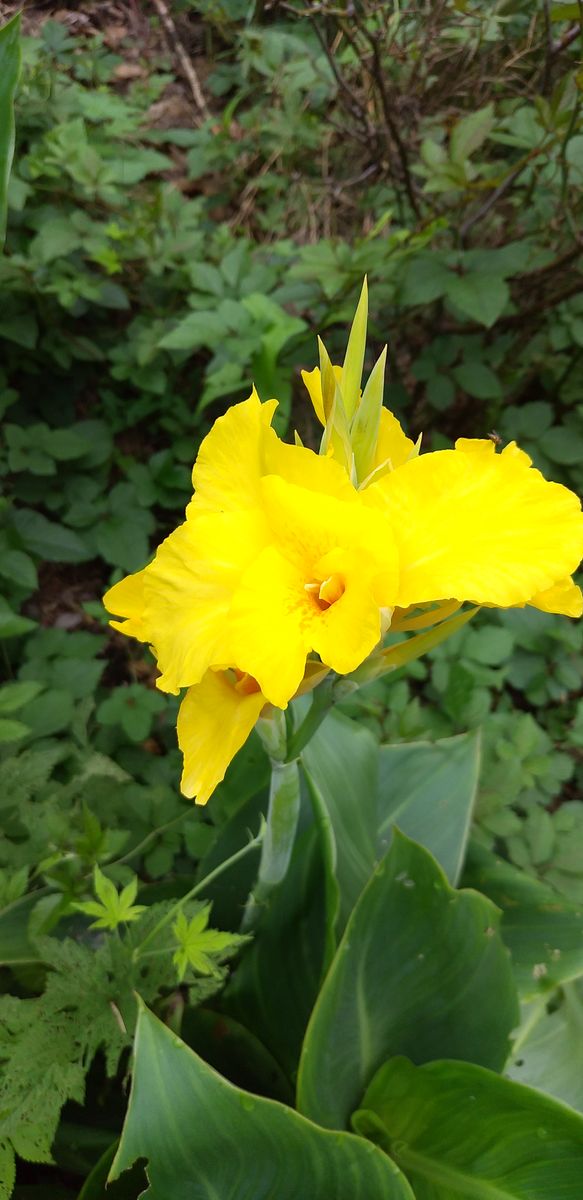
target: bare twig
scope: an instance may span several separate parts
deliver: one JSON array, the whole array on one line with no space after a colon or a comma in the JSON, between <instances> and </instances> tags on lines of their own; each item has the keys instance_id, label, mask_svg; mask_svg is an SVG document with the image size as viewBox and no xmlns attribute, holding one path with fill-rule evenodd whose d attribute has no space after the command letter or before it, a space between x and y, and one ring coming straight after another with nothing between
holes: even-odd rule
<instances>
[{"instance_id":1,"label":"bare twig","mask_svg":"<svg viewBox=\"0 0 583 1200\"><path fill-rule=\"evenodd\" d=\"M198 77L191 60L178 35L174 21L164 0L152 0L170 42L173 47L183 73L189 84L195 104L202 119L206 120L210 114Z\"/></svg>"},{"instance_id":2,"label":"bare twig","mask_svg":"<svg viewBox=\"0 0 583 1200\"><path fill-rule=\"evenodd\" d=\"M380 53L378 39L367 28L364 23L361 30L370 45L373 57L375 81L377 85L384 117L388 131L396 149L401 166L404 184L410 204L417 219L421 220L421 213L411 174L405 145L402 139L391 109L391 104L385 84L383 66Z\"/></svg>"},{"instance_id":3,"label":"bare twig","mask_svg":"<svg viewBox=\"0 0 583 1200\"><path fill-rule=\"evenodd\" d=\"M552 44L552 54L555 55L559 54L568 47L580 36L581 30L579 25L575 25L570 28L564 35Z\"/></svg>"}]
</instances>

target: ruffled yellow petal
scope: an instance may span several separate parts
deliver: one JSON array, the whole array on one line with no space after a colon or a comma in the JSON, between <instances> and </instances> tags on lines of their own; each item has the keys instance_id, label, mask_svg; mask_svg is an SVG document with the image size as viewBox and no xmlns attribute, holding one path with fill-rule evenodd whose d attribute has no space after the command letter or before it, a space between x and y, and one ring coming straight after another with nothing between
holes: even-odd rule
<instances>
[{"instance_id":1,"label":"ruffled yellow petal","mask_svg":"<svg viewBox=\"0 0 583 1200\"><path fill-rule=\"evenodd\" d=\"M534 596L529 600L530 605L546 612L562 614L573 618L577 618L583 615L583 595L580 587L576 585L572 579L568 578L561 581L545 591Z\"/></svg>"},{"instance_id":2,"label":"ruffled yellow petal","mask_svg":"<svg viewBox=\"0 0 583 1200\"><path fill-rule=\"evenodd\" d=\"M265 697L256 690L251 693L239 690L231 672L209 670L198 684L189 689L180 706L177 724L178 741L184 757L184 766L181 783L181 790L185 796L196 799L197 804L205 804L216 787L221 782L232 759L247 739L265 704Z\"/></svg>"},{"instance_id":3,"label":"ruffled yellow petal","mask_svg":"<svg viewBox=\"0 0 583 1200\"><path fill-rule=\"evenodd\" d=\"M274 546L265 548L245 575L232 604L229 619L230 656L232 660L257 680L266 698L277 707L284 708L298 689L303 678L306 657L311 648L309 633L310 604L308 596L304 591L304 577L300 569L286 560Z\"/></svg>"},{"instance_id":4,"label":"ruffled yellow petal","mask_svg":"<svg viewBox=\"0 0 583 1200\"><path fill-rule=\"evenodd\" d=\"M145 585L147 622L149 637L155 649L161 674L156 686L165 691L176 692L182 687L197 683L209 666L227 665L231 660L228 647L229 633L228 625L231 602L245 571L261 551L266 541L266 527L259 509L245 512L207 513L192 516L162 543L153 562L147 570Z\"/></svg>"},{"instance_id":5,"label":"ruffled yellow petal","mask_svg":"<svg viewBox=\"0 0 583 1200\"><path fill-rule=\"evenodd\" d=\"M561 485L545 481L524 453L512 444L499 454L482 446L477 450L462 443L453 451L439 451L411 460L362 493L367 503L380 505L389 516L395 531L402 566L397 604L401 607L441 599L469 600L504 607L524 604L564 579L577 567L583 553L583 518L577 497Z\"/></svg>"},{"instance_id":6,"label":"ruffled yellow petal","mask_svg":"<svg viewBox=\"0 0 583 1200\"><path fill-rule=\"evenodd\" d=\"M285 443L274 437L274 441L266 448L264 475L276 475L290 483L309 489L313 492L325 494L349 501L356 499L357 493L343 466L332 458L318 455L308 448Z\"/></svg>"},{"instance_id":7,"label":"ruffled yellow petal","mask_svg":"<svg viewBox=\"0 0 583 1200\"><path fill-rule=\"evenodd\" d=\"M383 407L381 411L379 432L376 452L373 464L373 470L381 466L389 459L391 465L391 469L395 469L407 462L413 453L415 448L414 442L406 436L398 420L387 408Z\"/></svg>"},{"instance_id":8,"label":"ruffled yellow petal","mask_svg":"<svg viewBox=\"0 0 583 1200\"><path fill-rule=\"evenodd\" d=\"M144 583L148 568L144 568L120 581L107 591L103 599L104 606L110 612L126 618L124 621L110 621L111 626L128 636L132 636L144 641L148 641L148 634L144 616L145 598L144 591Z\"/></svg>"},{"instance_id":9,"label":"ruffled yellow petal","mask_svg":"<svg viewBox=\"0 0 583 1200\"><path fill-rule=\"evenodd\" d=\"M339 552L336 575L342 579L343 591L337 600L326 609L315 616L311 623L311 637L312 647L326 664L339 674L347 674L357 668L368 656L379 642L381 637L381 606L378 594L379 582L382 590L383 577L377 574L374 564L363 562L362 556L353 552L345 553Z\"/></svg>"},{"instance_id":10,"label":"ruffled yellow petal","mask_svg":"<svg viewBox=\"0 0 583 1200\"><path fill-rule=\"evenodd\" d=\"M311 371L301 370L302 379L307 389L318 419L323 427L326 423L323 404L321 376L320 368L316 367ZM342 366L335 365L333 368L336 379L340 385L342 381Z\"/></svg>"},{"instance_id":11,"label":"ruffled yellow petal","mask_svg":"<svg viewBox=\"0 0 583 1200\"><path fill-rule=\"evenodd\" d=\"M278 440L270 425L277 405L276 399L262 404L254 388L251 397L232 407L217 420L201 444L192 475L195 497L193 502L197 510L228 511L251 507L257 502L258 482L265 472L264 457L267 447Z\"/></svg>"}]
</instances>

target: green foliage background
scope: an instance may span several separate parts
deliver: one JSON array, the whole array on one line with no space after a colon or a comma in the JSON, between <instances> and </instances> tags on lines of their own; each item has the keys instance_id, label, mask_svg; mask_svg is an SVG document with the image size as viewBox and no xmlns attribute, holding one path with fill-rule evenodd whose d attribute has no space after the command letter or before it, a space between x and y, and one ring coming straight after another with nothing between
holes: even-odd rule
<instances>
[{"instance_id":1,"label":"green foliage background","mask_svg":"<svg viewBox=\"0 0 583 1200\"><path fill-rule=\"evenodd\" d=\"M191 972L177 992L176 943L164 934L144 978L134 978L133 939L88 932L80 906L92 898L95 864L121 889L137 879L148 913L131 927L141 941L176 901L240 846L244 829L257 829L269 765L253 738L206 811L195 810L177 792L176 702L154 691L155 669L147 651L110 632L99 598L110 582L139 567L182 515L198 443L216 416L256 384L262 398L279 397L278 428L315 445L316 429L298 371L316 364L316 330L339 359L363 277L369 275L373 357L388 340L390 368L386 400L425 447L442 448L459 436L515 438L545 474L581 492L583 481L583 82L578 5L507 1L358 6L177 0L171 7L176 36L195 66L206 106L202 110L152 4L114 24L89 5L82 24L60 7L58 20L33 10L24 26L15 165L9 185L7 246L0 264L0 471L4 488L0 511L0 905L0 1048L12 1124L0 1131L0 1155L57 1162L57 1167L22 1166L21 1188L54 1188L51 1197L71 1197L119 1128L124 1057L135 1024L133 986L164 1015L177 1004L193 1007L224 984L229 947L206 941L216 973ZM481 853L492 851L558 892L558 904L583 904L583 626L527 610L482 614L427 657L364 689L340 707L379 743L434 742L482 728L482 756L473 816L476 879ZM267 1052L246 1040L235 1020L248 1012L244 972L231 989L232 1032L278 1099L289 1099L289 1085ZM238 929L238 901L253 882L252 854L207 895L218 928ZM72 974L82 982L59 1040L49 1034ZM46 1079L29 1104L31 1071L40 1059ZM581 1020L581 994L567 982L569 1012ZM305 861L318 858L308 830ZM192 1016L191 1045L203 1037Z\"/></svg>"}]
</instances>

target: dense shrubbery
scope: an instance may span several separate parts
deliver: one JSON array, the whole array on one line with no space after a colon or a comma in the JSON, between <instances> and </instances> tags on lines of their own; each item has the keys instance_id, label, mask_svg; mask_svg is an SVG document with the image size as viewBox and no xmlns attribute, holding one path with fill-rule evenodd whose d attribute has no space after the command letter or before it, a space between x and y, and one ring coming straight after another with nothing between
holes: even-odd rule
<instances>
[{"instance_id":1,"label":"dense shrubbery","mask_svg":"<svg viewBox=\"0 0 583 1200\"><path fill-rule=\"evenodd\" d=\"M7 994L0 1003L0 1052L6 1063L0 1107L12 1115L0 1133L0 1163L11 1145L23 1160L56 1158L61 1174L30 1167L27 1195L70 1197L120 1129L119 1063L135 1026L134 987L165 1016L174 1004L188 1008L190 1044L208 1043L207 1011L194 1006L224 985L226 959L239 945L192 926L186 981L179 992L167 917L174 903L240 846L248 827L256 832L268 777L268 762L257 740L242 751L209 808L202 813L176 794L175 701L154 691L155 664L139 644L128 647L108 629L100 598L108 582L139 568L185 507L196 448L212 417L255 384L262 398L278 396L280 432L294 419L307 445L316 441L297 368L314 364L314 329L339 356L364 273L370 278L373 351L389 340L390 376L385 399L412 434L438 449L458 435L515 438L546 475L580 492L583 485L582 83L576 5L492 4L355 5L348 16L336 4L259 5L203 0L172 5L179 35L198 54L210 116L204 120L176 71L155 19L137 16L138 28L92 27L85 35L65 19L36 21L24 44L6 252L0 263L0 470L5 485L0 520L1 755L0 958ZM529 610L482 615L425 658L362 690L339 706L373 734L362 745L442 739L484 727L470 879L496 898L480 855L494 850L577 905L583 903L583 626ZM258 940L224 1003L233 1061L248 1060L235 1079L287 1100L303 1028L276 1029L282 979L261 1015L271 1056L233 1021L238 1016L257 1035L262 1023L249 1001L249 973L270 978ZM120 940L115 913L96 950L79 938L96 864L122 889L137 881L148 913ZM253 875L253 850L219 889L205 889L217 927L234 930ZM298 907L273 915L268 940L293 929ZM134 951L162 923L147 970ZM68 1105L53 1144L63 1102L80 1102L89 1070L87 1109ZM194 956L206 945L213 974L197 971ZM560 1082L550 1089L581 1106L583 1096ZM568 1003L581 1020L581 994L569 983ZM564 994L555 994L553 1019L566 1021ZM195 898L184 909L192 924L203 910ZM64 1009L68 1020L54 1038L54 1015Z\"/></svg>"}]
</instances>

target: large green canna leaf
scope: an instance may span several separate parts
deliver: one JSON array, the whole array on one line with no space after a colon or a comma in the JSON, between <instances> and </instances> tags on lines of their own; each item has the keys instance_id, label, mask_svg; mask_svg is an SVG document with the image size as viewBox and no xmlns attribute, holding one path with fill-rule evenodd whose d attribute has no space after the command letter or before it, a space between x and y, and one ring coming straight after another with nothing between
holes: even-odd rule
<instances>
[{"instance_id":1,"label":"large green canna leaf","mask_svg":"<svg viewBox=\"0 0 583 1200\"><path fill-rule=\"evenodd\" d=\"M479 737L475 734L465 734L432 743L416 743L379 747L371 732L337 711L328 716L301 755L330 865L337 887L331 898L330 924L341 933L362 890L388 846L394 826L430 850L452 883L457 882L463 861L479 773Z\"/></svg>"},{"instance_id":2,"label":"large green canna leaf","mask_svg":"<svg viewBox=\"0 0 583 1200\"><path fill-rule=\"evenodd\" d=\"M382 1151L352 1134L334 1134L316 1127L282 1104L253 1096L230 1085L143 1007L138 1020L132 1088L127 1116L110 1178L116 1178L140 1158L148 1159L149 1200L276 1200L377 1200L413 1200L413 1193L396 1167Z\"/></svg>"},{"instance_id":3,"label":"large green canna leaf","mask_svg":"<svg viewBox=\"0 0 583 1200\"><path fill-rule=\"evenodd\" d=\"M451 883L457 884L463 863L478 783L480 764L480 734L470 733L440 740L433 743L418 742L381 747L380 756L378 846L383 852L389 842L392 828L396 825L403 833L428 848L440 864Z\"/></svg>"},{"instance_id":4,"label":"large green canna leaf","mask_svg":"<svg viewBox=\"0 0 583 1200\"><path fill-rule=\"evenodd\" d=\"M525 999L547 994L557 986L583 975L583 914L581 906L571 903L553 889L478 846L472 846L463 881L487 895L502 911L501 934L510 951L519 993Z\"/></svg>"},{"instance_id":5,"label":"large green canna leaf","mask_svg":"<svg viewBox=\"0 0 583 1200\"><path fill-rule=\"evenodd\" d=\"M419 1063L446 1055L501 1069L509 1051L509 1033L518 1023L518 1006L508 953L497 931L499 914L490 901L474 892L455 892L431 855L424 849L395 832L392 847L371 878L355 908L315 1006L304 1041L298 1080L298 1109L325 1127L344 1128L375 1072L387 1058L402 1053Z\"/></svg>"},{"instance_id":6,"label":"large green canna leaf","mask_svg":"<svg viewBox=\"0 0 583 1200\"><path fill-rule=\"evenodd\" d=\"M290 1081L294 1081L304 1032L320 985L325 950L325 897L327 878L320 841L313 825L301 830L296 842L287 874L265 902L263 916L254 933L253 940L244 951L223 998L223 1006L265 1045L283 1069Z\"/></svg>"},{"instance_id":7,"label":"large green canna leaf","mask_svg":"<svg viewBox=\"0 0 583 1200\"><path fill-rule=\"evenodd\" d=\"M6 224L7 190L14 148L14 97L20 69L20 14L17 14L0 29L0 246L3 242Z\"/></svg>"},{"instance_id":8,"label":"large green canna leaf","mask_svg":"<svg viewBox=\"0 0 583 1200\"><path fill-rule=\"evenodd\" d=\"M391 1153L413 1185L416 1200L580 1200L583 1193L583 1119L573 1111L530 1088L509 1081L474 1065L458 1062L434 1062L420 1068L401 1058L383 1065L365 1095L362 1110L354 1115L353 1126L360 1132L371 1137Z\"/></svg>"},{"instance_id":9,"label":"large green canna leaf","mask_svg":"<svg viewBox=\"0 0 583 1200\"><path fill-rule=\"evenodd\" d=\"M333 908L329 913L329 924L341 932L364 886L370 877L380 856L377 850L379 747L369 730L339 712L331 712L302 752L302 761L331 870L337 886L332 897Z\"/></svg>"},{"instance_id":10,"label":"large green canna leaf","mask_svg":"<svg viewBox=\"0 0 583 1200\"><path fill-rule=\"evenodd\" d=\"M567 984L549 998L541 997L524 1006L523 1019L511 1056L504 1073L510 1078L545 1092L583 1113L583 982L575 981Z\"/></svg>"}]
</instances>

